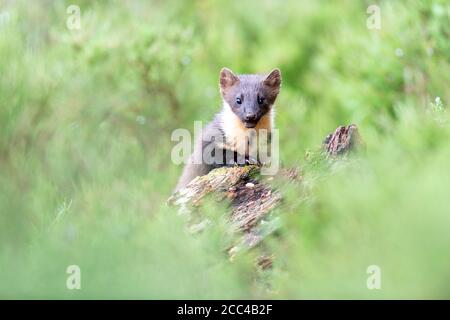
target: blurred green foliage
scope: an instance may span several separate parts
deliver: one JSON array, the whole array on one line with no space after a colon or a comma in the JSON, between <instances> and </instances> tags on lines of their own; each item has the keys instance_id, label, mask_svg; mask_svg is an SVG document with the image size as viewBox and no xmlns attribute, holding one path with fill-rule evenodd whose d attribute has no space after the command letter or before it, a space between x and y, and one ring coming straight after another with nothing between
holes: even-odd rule
<instances>
[{"instance_id":1,"label":"blurred green foliage","mask_svg":"<svg viewBox=\"0 0 450 320\"><path fill-rule=\"evenodd\" d=\"M366 27L368 1L167 1L0 1L0 298L422 298L450 298L450 208L450 128L448 112L450 97L450 9L448 1L376 1L381 10L381 30L371 30ZM283 219L282 229L267 243L276 256L273 269L262 275L254 272L255 252L244 253L230 263L223 251L228 239L225 231L226 209L210 203L208 208L217 223L195 238L186 231L183 218L165 204L181 169L170 162L172 129L183 127L193 130L193 120L207 121L219 110L218 73L223 65L239 73L266 72L277 66L283 71L283 86L277 105L276 125L280 129L281 159L286 166L303 166L303 186L284 186L285 203L276 211ZM328 169L303 157L306 151L317 148L324 136L340 124L357 123L367 144L367 152L356 159ZM78 264L82 271L82 290L66 290L67 265ZM367 290L367 266L379 265L382 273L382 290ZM73 3L81 7L81 29L68 30L66 8Z\"/></svg>"}]
</instances>

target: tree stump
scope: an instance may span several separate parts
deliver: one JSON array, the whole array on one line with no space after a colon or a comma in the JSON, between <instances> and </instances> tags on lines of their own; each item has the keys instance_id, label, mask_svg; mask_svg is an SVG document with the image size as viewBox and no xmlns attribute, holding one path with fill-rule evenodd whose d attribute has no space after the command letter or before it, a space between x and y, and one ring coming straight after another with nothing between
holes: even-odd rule
<instances>
[{"instance_id":1,"label":"tree stump","mask_svg":"<svg viewBox=\"0 0 450 320\"><path fill-rule=\"evenodd\" d=\"M333 134L329 134L325 139L323 143L323 147L325 152L328 157L333 157L346 154L351 151L356 150L363 146L363 141L359 134L358 129L354 124L347 126L341 126L337 128Z\"/></svg>"}]
</instances>

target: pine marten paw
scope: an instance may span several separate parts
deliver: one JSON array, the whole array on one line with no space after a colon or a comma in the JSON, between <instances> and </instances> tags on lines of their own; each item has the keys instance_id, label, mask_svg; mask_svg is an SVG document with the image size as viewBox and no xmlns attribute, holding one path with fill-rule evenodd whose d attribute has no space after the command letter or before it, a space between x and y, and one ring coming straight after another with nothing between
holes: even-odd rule
<instances>
[{"instance_id":1,"label":"pine marten paw","mask_svg":"<svg viewBox=\"0 0 450 320\"><path fill-rule=\"evenodd\" d=\"M256 159L250 156L249 156L245 158L245 163L248 165L260 165L261 163Z\"/></svg>"},{"instance_id":2,"label":"pine marten paw","mask_svg":"<svg viewBox=\"0 0 450 320\"><path fill-rule=\"evenodd\" d=\"M233 159L229 159L227 162L227 166L231 166L229 167L236 166L257 165L261 165L261 164L258 160L253 157L249 156L243 156L239 155Z\"/></svg>"}]
</instances>

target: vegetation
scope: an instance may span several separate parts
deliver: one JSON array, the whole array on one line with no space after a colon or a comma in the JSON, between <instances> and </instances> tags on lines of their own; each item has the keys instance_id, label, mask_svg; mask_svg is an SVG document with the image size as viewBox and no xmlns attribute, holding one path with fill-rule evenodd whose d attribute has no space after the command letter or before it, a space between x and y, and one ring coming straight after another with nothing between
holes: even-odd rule
<instances>
[{"instance_id":1,"label":"vegetation","mask_svg":"<svg viewBox=\"0 0 450 320\"><path fill-rule=\"evenodd\" d=\"M448 110L450 98L450 9L448 1L377 1L381 15L381 30L367 28L369 1L224 1L73 1L1 1L0 6L0 298L199 298L450 298L450 206L450 126ZM280 156L285 166L302 166L303 184L283 186L284 203L277 211L282 220L281 230L266 243L275 254L273 269L255 273L254 262L256 252L241 253L231 263L223 251L229 240L224 207L210 202L206 210L216 223L196 237L186 231L184 218L166 204L182 167L172 164L170 133L177 128L193 129L193 120L208 121L219 108L218 73L223 65L239 73L267 72L278 66L283 74L282 90L278 100L276 124L280 131ZM367 145L365 154L329 168L307 156L338 125L356 123ZM68 265L79 265L82 273L82 290L67 290ZM81 8L81 29L68 30L66 8L73 3ZM369 265L381 267L381 290L369 290L366 285Z\"/></svg>"}]
</instances>

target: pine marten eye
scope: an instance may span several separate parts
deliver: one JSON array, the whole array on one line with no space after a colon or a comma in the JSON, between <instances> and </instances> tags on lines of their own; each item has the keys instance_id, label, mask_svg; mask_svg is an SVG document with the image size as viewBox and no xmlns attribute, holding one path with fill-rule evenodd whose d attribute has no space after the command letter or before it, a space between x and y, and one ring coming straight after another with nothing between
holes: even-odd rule
<instances>
[{"instance_id":1,"label":"pine marten eye","mask_svg":"<svg viewBox=\"0 0 450 320\"><path fill-rule=\"evenodd\" d=\"M264 97L257 96L259 97L257 98L258 104L262 105L264 103L265 99Z\"/></svg>"},{"instance_id":2,"label":"pine marten eye","mask_svg":"<svg viewBox=\"0 0 450 320\"><path fill-rule=\"evenodd\" d=\"M236 98L236 103L240 105L241 103L242 105L242 99L239 97Z\"/></svg>"}]
</instances>

